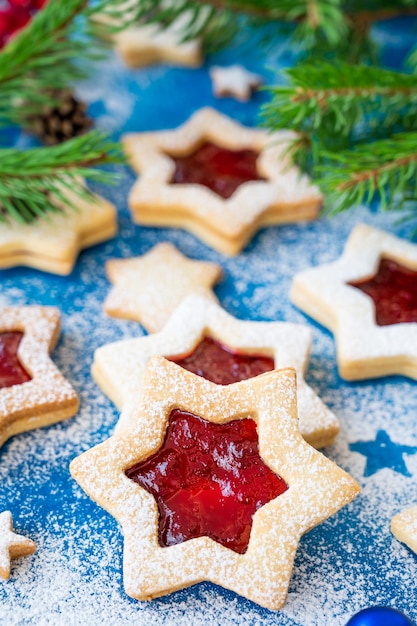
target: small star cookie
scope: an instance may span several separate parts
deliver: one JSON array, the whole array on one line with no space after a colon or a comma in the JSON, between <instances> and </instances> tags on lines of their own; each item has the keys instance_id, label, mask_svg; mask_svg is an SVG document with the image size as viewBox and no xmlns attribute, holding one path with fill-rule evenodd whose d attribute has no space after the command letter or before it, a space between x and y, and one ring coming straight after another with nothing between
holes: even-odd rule
<instances>
[{"instance_id":1,"label":"small star cookie","mask_svg":"<svg viewBox=\"0 0 417 626\"><path fill-rule=\"evenodd\" d=\"M398 540L404 543L417 554L417 506L405 510L393 517L391 523L391 531Z\"/></svg>"},{"instance_id":2,"label":"small star cookie","mask_svg":"<svg viewBox=\"0 0 417 626\"><path fill-rule=\"evenodd\" d=\"M269 609L279 609L285 602L296 549L301 536L351 501L359 491L359 486L348 474L305 442L298 430L295 375L293 370L274 370L251 379L225 386L214 384L156 355L150 359L141 397L130 418L133 428L121 432L73 460L70 466L71 474L91 498L117 519L122 527L124 542L124 583L127 594L141 600L148 600L206 580L219 584ZM259 507L256 495L248 499L239 497L242 482L254 482L263 489L263 478L253 466L254 457L260 457L263 464L284 486L273 496L267 495ZM165 436L179 415L184 425L176 431L181 451L172 448L158 468L159 476L139 469L152 462L164 443ZM152 491L159 490L160 478L165 484L162 488L176 509L172 529L176 537L163 533L165 514L172 517ZM247 539L242 549L228 548L240 519L239 511L249 504L255 512L239 531ZM177 519L181 525L185 519L179 509L183 509L184 516L195 515L198 526L186 540L177 534ZM216 429L220 432L207 447L198 432ZM222 433L234 428L238 433L229 445L222 445ZM194 478L203 486L194 487ZM199 431L189 425L199 423ZM140 478L148 482L145 488ZM216 536L220 525L221 537ZM169 473L163 470L169 464Z\"/></svg>"},{"instance_id":3,"label":"small star cookie","mask_svg":"<svg viewBox=\"0 0 417 626\"><path fill-rule=\"evenodd\" d=\"M218 97L230 96L242 102L247 102L250 98L255 90L262 84L263 79L260 75L250 72L241 65L233 65L225 67L217 66L212 66L209 71L210 77L213 83L213 88L214 94Z\"/></svg>"},{"instance_id":4,"label":"small star cookie","mask_svg":"<svg viewBox=\"0 0 417 626\"><path fill-rule=\"evenodd\" d=\"M162 29L159 24L144 24L138 23L113 34L111 37L117 51L128 66L133 67L141 67L159 63L163 63L174 66L199 67L203 61L201 40L196 38L184 40L184 30L192 17L189 12L184 12L168 26ZM95 15L94 20L101 24L119 26L114 17L104 9L101 13ZM136 0L128 0L125 4L125 11L128 22L130 17L134 18L137 3Z\"/></svg>"},{"instance_id":5,"label":"small star cookie","mask_svg":"<svg viewBox=\"0 0 417 626\"><path fill-rule=\"evenodd\" d=\"M61 275L68 275L72 270L80 250L102 242L114 236L117 231L117 213L115 207L100 196L92 195L88 198L82 197L65 188L61 192L66 195L74 207L70 209L66 208L53 214L40 218L29 224L23 224L12 222L1 225L0 234L0 269L22 265Z\"/></svg>"},{"instance_id":6,"label":"small star cookie","mask_svg":"<svg viewBox=\"0 0 417 626\"><path fill-rule=\"evenodd\" d=\"M95 351L92 369L93 377L103 390L123 412L116 429L130 428L128 407L131 402L136 403L142 389L143 380L149 360L153 355L160 355L176 361L203 349L202 343L209 338L219 343L225 350L215 352L210 345L206 360L209 364L208 372L203 370L204 364L194 365L193 371L198 371L203 376L210 376L213 382L222 379L212 377L231 355L248 356L241 365L234 357L229 364L231 375L226 381L236 381L268 369L294 367L297 373L298 407L301 433L308 442L315 447L323 447L331 444L338 433L339 427L336 417L324 404L302 377L307 366L312 337L311 330L306 326L282 322L258 322L238 320L227 313L216 303L202 296L191 296L183 301L160 332L148 336L120 341L102 346ZM270 362L260 369L259 361L263 357L269 358ZM191 364L183 364L188 370ZM220 375L224 377L224 366ZM251 366L257 368L252 372Z\"/></svg>"},{"instance_id":7,"label":"small star cookie","mask_svg":"<svg viewBox=\"0 0 417 626\"><path fill-rule=\"evenodd\" d=\"M417 246L387 233L364 224L360 224L354 228L348 239L341 257L336 261L303 271L294 277L290 299L302 310L333 332L336 342L338 364L340 375L347 380L357 380L396 374L417 378Z\"/></svg>"},{"instance_id":8,"label":"small star cookie","mask_svg":"<svg viewBox=\"0 0 417 626\"><path fill-rule=\"evenodd\" d=\"M52 307L32 306L0 307L0 446L9 438L15 434L60 421L74 415L78 409L78 399L76 393L51 360L49 355L58 340L60 327L60 315L58 310Z\"/></svg>"},{"instance_id":9,"label":"small star cookie","mask_svg":"<svg viewBox=\"0 0 417 626\"><path fill-rule=\"evenodd\" d=\"M124 147L133 167L140 175L129 195L129 204L134 221L139 224L185 228L214 248L227 255L235 255L245 246L256 231L263 226L316 218L322 198L318 190L295 166L291 166L286 151L292 134L286 131L270 134L264 130L245 127L213 109L205 108L198 111L178 129L145 133L130 133L123 138Z\"/></svg>"},{"instance_id":10,"label":"small star cookie","mask_svg":"<svg viewBox=\"0 0 417 626\"><path fill-rule=\"evenodd\" d=\"M147 24L131 27L114 36L115 48L128 66L133 67L141 67L159 63L163 63L174 66L195 67L201 66L203 60L202 55L201 42L196 39L181 42L181 32L174 23L170 28L162 30L156 25Z\"/></svg>"},{"instance_id":11,"label":"small star cookie","mask_svg":"<svg viewBox=\"0 0 417 626\"><path fill-rule=\"evenodd\" d=\"M191 294L200 294L216 300L211 288L222 277L222 269L214 263L191 260L184 256L170 242L162 242L140 257L120 260L111 260L106 263L106 270L110 280L114 285L105 302L104 309L111 316L138 321L150 332L159 331L165 324L172 313L185 297Z\"/></svg>"},{"instance_id":12,"label":"small star cookie","mask_svg":"<svg viewBox=\"0 0 417 626\"><path fill-rule=\"evenodd\" d=\"M11 560L19 557L29 555L34 553L36 549L36 543L28 538L13 532L12 515L10 511L5 511L0 514L0 577L6 580L10 578Z\"/></svg>"}]
</instances>

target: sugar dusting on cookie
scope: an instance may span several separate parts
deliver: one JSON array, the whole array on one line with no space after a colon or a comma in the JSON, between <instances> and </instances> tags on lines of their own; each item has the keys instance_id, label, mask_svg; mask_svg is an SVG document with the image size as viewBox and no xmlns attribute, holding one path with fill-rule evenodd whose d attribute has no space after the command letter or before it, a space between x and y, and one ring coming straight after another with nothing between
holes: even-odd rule
<instances>
[{"instance_id":1,"label":"sugar dusting on cookie","mask_svg":"<svg viewBox=\"0 0 417 626\"><path fill-rule=\"evenodd\" d=\"M415 385L408 380L391 380L348 385L337 377L333 338L319 326L313 326L314 342L306 379L341 421L342 429L334 445L324 452L361 482L364 491L353 503L304 536L297 550L286 606L276 615L216 585L204 583L147 604L129 599L123 590L122 568L123 538L119 525L81 491L69 476L68 464L77 454L104 440L113 430L119 414L93 381L89 372L94 349L113 341L142 334L142 328L131 323L104 317L101 308L108 285L103 269L103 260L127 251L128 242L133 240L134 228L127 218L123 225L124 240L116 251L109 243L99 254L84 254L80 272L85 288L67 281L63 292L61 279L46 280L38 274L24 279L4 276L1 283L9 304L28 304L44 298L64 310L62 337L53 354L54 362L81 394L81 410L72 420L13 437L0 451L1 501L12 509L15 525L38 543L35 556L15 561L8 587L0 586L0 618L13 618L18 625L29 618L45 623L77 623L79 616L95 626L105 621L119 625L129 621L139 626L177 624L184 626L212 624L232 626L248 624L296 626L345 626L347 616L364 607L383 602L396 606L416 618L408 608L414 606L415 559L388 531L391 516L410 505L412 479L385 468L366 479L363 475L365 457L349 450L347 443L372 438L377 430L384 427L399 442L417 445L409 420L415 410ZM337 258L356 219L380 224L389 218L362 212L307 226L288 226L281 229L277 246L278 229L265 230L250 250L239 258L224 261L227 291L219 290L221 306L240 319L284 320L304 324L307 318L287 302L291 276L305 267ZM169 238L188 255L197 258L201 247L192 237L174 231ZM157 231L148 231L142 244L148 248L159 241ZM417 475L417 456L404 456L409 473ZM402 594L397 596L392 581L393 570ZM205 259L217 261L215 253L208 253ZM120 192L113 190L115 201Z\"/></svg>"},{"instance_id":2,"label":"sugar dusting on cookie","mask_svg":"<svg viewBox=\"0 0 417 626\"><path fill-rule=\"evenodd\" d=\"M0 391L0 442L4 441L16 432L32 429L38 425L48 424L73 415L78 409L78 400L75 390L59 371L50 358L50 354L59 336L60 314L58 308L48 307L1 307L0 312L0 332L14 331L22 331L22 338L18 348L17 356L30 377L27 382L4 387Z\"/></svg>"},{"instance_id":3,"label":"sugar dusting on cookie","mask_svg":"<svg viewBox=\"0 0 417 626\"><path fill-rule=\"evenodd\" d=\"M125 412L126 405L138 397L149 358L153 355L160 355L170 358L192 352L206 335L218 340L230 348L239 352L251 354L259 352L274 358L276 368L293 367L297 370L298 388L298 402L301 432L312 445L320 447L331 444L338 431L337 419L305 382L303 376L307 364L311 341L311 333L309 327L298 324L254 322L239 320L229 315L220 306L204 297L192 296L181 304L160 333L103 346L96 351L92 370L95 378L102 388L116 403L123 411L118 427L122 428L128 423Z\"/></svg>"}]
</instances>

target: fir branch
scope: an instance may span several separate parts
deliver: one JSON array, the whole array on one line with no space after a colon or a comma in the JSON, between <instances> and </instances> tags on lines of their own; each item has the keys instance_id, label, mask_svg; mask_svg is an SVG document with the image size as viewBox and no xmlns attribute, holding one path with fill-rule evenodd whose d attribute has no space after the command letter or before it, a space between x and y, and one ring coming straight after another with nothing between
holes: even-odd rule
<instances>
[{"instance_id":1,"label":"fir branch","mask_svg":"<svg viewBox=\"0 0 417 626\"><path fill-rule=\"evenodd\" d=\"M59 210L53 198L59 198L67 207L69 201L62 193L62 188L67 187L80 196L85 196L91 194L81 180L85 179L107 184L115 180L114 173L96 167L123 161L122 151L119 145L109 141L103 134L97 131L93 131L85 135L70 140L57 146L34 148L23 151L13 148L0 148L0 223L14 219L22 223L28 223L47 213Z\"/></svg>"},{"instance_id":2,"label":"fir branch","mask_svg":"<svg viewBox=\"0 0 417 626\"><path fill-rule=\"evenodd\" d=\"M387 0L360 2L348 0L254 0L129 0L129 17L138 22L156 23L165 28L180 20L184 40L200 36L208 48L217 48L230 42L239 32L242 37L242 19L247 19L246 23L275 23L278 29L280 21L295 23L294 37L296 41L302 42L304 49L310 49L325 44L335 47L343 45L346 39L357 33L359 38L364 38L375 21L400 16L412 16L417 14L416 0ZM106 11L108 15L112 14L111 9Z\"/></svg>"},{"instance_id":3,"label":"fir branch","mask_svg":"<svg viewBox=\"0 0 417 626\"><path fill-rule=\"evenodd\" d=\"M335 153L325 152L326 164L317 167L315 171L316 179L325 195L326 208L329 213L334 214L363 203L369 204L378 195L383 210L403 209L406 202L417 197L417 132L395 134L390 138L358 146L353 149ZM414 220L417 215L414 210Z\"/></svg>"},{"instance_id":4,"label":"fir branch","mask_svg":"<svg viewBox=\"0 0 417 626\"><path fill-rule=\"evenodd\" d=\"M128 5L130 17L138 22L159 24L163 28L171 26L176 22L181 22L181 33L184 40L201 36L206 47L217 49L232 40L239 32L241 37L245 29L243 25L251 22L267 24L275 23L278 30L282 21L298 24L295 37L307 44L307 39L312 41L319 36L331 42L338 41L347 34L347 25L345 17L340 8L341 0L279 0L217 0L131 0ZM111 11L106 11L107 15L111 16Z\"/></svg>"},{"instance_id":5,"label":"fir branch","mask_svg":"<svg viewBox=\"0 0 417 626\"><path fill-rule=\"evenodd\" d=\"M91 8L87 0L49 0L42 10L37 13L28 25L12 38L0 52L0 126L15 124L24 126L27 118L35 114L46 104L53 104L52 90L61 89L89 74L87 61L98 57L99 49L92 41L93 28L89 17L95 13L111 7L114 13L124 17L125 11L125 0L112 0L97 2Z\"/></svg>"},{"instance_id":6,"label":"fir branch","mask_svg":"<svg viewBox=\"0 0 417 626\"><path fill-rule=\"evenodd\" d=\"M350 65L339 61L332 63L323 60L320 64L303 63L287 71L290 84L271 87L272 99L262 109L263 123L272 130L289 128L297 132L297 138L290 148L294 158L303 168L310 172L325 161L325 153L349 149L356 143L389 137L394 132L417 129L417 79L412 76L376 67L360 65Z\"/></svg>"}]
</instances>

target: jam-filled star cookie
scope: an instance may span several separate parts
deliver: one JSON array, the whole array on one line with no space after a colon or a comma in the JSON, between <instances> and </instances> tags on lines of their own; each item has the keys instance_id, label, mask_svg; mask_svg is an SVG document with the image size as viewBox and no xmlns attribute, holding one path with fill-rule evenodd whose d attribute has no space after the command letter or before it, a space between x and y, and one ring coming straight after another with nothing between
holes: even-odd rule
<instances>
[{"instance_id":1,"label":"jam-filled star cookie","mask_svg":"<svg viewBox=\"0 0 417 626\"><path fill-rule=\"evenodd\" d=\"M6 580L10 578L11 560L19 557L29 555L34 553L36 549L36 543L28 538L18 534L13 531L12 515L10 511L5 511L0 514L0 577Z\"/></svg>"},{"instance_id":2,"label":"jam-filled star cookie","mask_svg":"<svg viewBox=\"0 0 417 626\"><path fill-rule=\"evenodd\" d=\"M217 301L211 287L222 277L222 268L215 263L192 260L186 257L170 242L162 242L140 257L110 260L106 264L106 270L113 287L104 304L104 311L112 316L140 322L148 332L156 332L162 328L178 305L190 294L200 294Z\"/></svg>"},{"instance_id":3,"label":"jam-filled star cookie","mask_svg":"<svg viewBox=\"0 0 417 626\"><path fill-rule=\"evenodd\" d=\"M179 306L165 326L160 332L148 336L120 341L98 348L95 353L92 369L93 376L102 389L122 411L116 430L130 427L128 405L136 402L141 390L146 369L151 356L160 355L177 363L183 367L218 384L228 384L252 377L275 368L294 367L297 373L298 407L301 433L308 442L315 447L323 447L331 444L338 433L339 427L336 417L324 404L302 377L307 366L312 337L311 331L307 326L282 322L265 322L241 321L231 316L216 303L201 296L190 296Z\"/></svg>"},{"instance_id":4,"label":"jam-filled star cookie","mask_svg":"<svg viewBox=\"0 0 417 626\"><path fill-rule=\"evenodd\" d=\"M397 539L405 544L417 554L417 505L401 512L392 518L391 523L391 530Z\"/></svg>"},{"instance_id":5,"label":"jam-filled star cookie","mask_svg":"<svg viewBox=\"0 0 417 626\"><path fill-rule=\"evenodd\" d=\"M351 501L359 491L357 483L339 467L305 442L298 430L295 375L294 370L277 370L227 386L214 384L161 357L151 357L141 397L131 417L132 428L121 432L75 459L70 467L73 477L92 498L115 517L122 526L124 539L124 581L126 592L135 599L148 600L206 580L219 584L267 608L278 610L285 602L296 549L301 536Z\"/></svg>"},{"instance_id":6,"label":"jam-filled star cookie","mask_svg":"<svg viewBox=\"0 0 417 626\"><path fill-rule=\"evenodd\" d=\"M56 203L60 210L44 218L40 218L29 224L24 224L13 222L2 224L0 230L0 269L22 265L61 275L69 274L72 270L80 250L107 240L114 236L117 231L117 213L115 207L103 198L96 195L81 197L68 189L63 187L62 192L68 199L74 208L64 208L63 203L56 199Z\"/></svg>"},{"instance_id":7,"label":"jam-filled star cookie","mask_svg":"<svg viewBox=\"0 0 417 626\"><path fill-rule=\"evenodd\" d=\"M60 315L58 310L52 307L32 306L0 307L0 446L13 435L42 426L60 421L74 415L78 409L78 400L76 392L55 366L49 355L58 340L60 327Z\"/></svg>"},{"instance_id":8,"label":"jam-filled star cookie","mask_svg":"<svg viewBox=\"0 0 417 626\"><path fill-rule=\"evenodd\" d=\"M306 270L296 275L292 284L291 299L301 309L333 332L335 338L340 376L348 380L354 380L396 374L417 378L417 246L387 233L364 224L360 224L354 228L339 259L334 262Z\"/></svg>"},{"instance_id":9,"label":"jam-filled star cookie","mask_svg":"<svg viewBox=\"0 0 417 626\"><path fill-rule=\"evenodd\" d=\"M291 134L283 131L271 135L266 130L248 128L209 107L198 111L178 129L144 133L130 133L122 141L133 168L141 175L129 194L129 206L136 223L155 226L173 226L187 229L209 245L226 254L236 255L248 242L254 233L263 226L316 218L322 198L317 188L291 164L286 154Z\"/></svg>"}]
</instances>

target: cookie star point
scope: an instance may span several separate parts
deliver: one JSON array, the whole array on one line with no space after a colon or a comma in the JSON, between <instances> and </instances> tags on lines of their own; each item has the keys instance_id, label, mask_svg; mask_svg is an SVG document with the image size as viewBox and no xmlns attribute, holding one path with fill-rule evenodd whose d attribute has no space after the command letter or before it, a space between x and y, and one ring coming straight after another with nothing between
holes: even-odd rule
<instances>
[{"instance_id":1,"label":"cookie star point","mask_svg":"<svg viewBox=\"0 0 417 626\"><path fill-rule=\"evenodd\" d=\"M417 554L417 506L412 507L402 511L393 517L391 521L391 531L397 539L406 545Z\"/></svg>"},{"instance_id":2,"label":"cookie star point","mask_svg":"<svg viewBox=\"0 0 417 626\"><path fill-rule=\"evenodd\" d=\"M34 553L36 549L36 543L30 539L18 534L13 531L12 515L10 511L5 511L0 514L0 577L5 580L9 579L11 568L11 560L23 556L29 555Z\"/></svg>"},{"instance_id":3,"label":"cookie star point","mask_svg":"<svg viewBox=\"0 0 417 626\"><path fill-rule=\"evenodd\" d=\"M128 66L133 67L141 67L160 63L164 63L174 66L196 68L201 66L203 60L202 55L201 42L197 39L186 41L181 41L181 34L175 24L170 28L162 30L155 25L148 24L128 28L114 37L116 49Z\"/></svg>"},{"instance_id":4,"label":"cookie star point","mask_svg":"<svg viewBox=\"0 0 417 626\"><path fill-rule=\"evenodd\" d=\"M217 301L212 289L222 276L222 268L214 263L190 259L184 255L170 242L162 242L140 257L107 261L106 268L108 276L113 285L104 305L105 312L113 316L138 321L150 332L155 332L161 329L177 306L188 296L194 293L200 294Z\"/></svg>"},{"instance_id":5,"label":"cookie star point","mask_svg":"<svg viewBox=\"0 0 417 626\"><path fill-rule=\"evenodd\" d=\"M334 513L357 495L359 487L349 475L303 441L297 427L295 374L293 369L277 370L228 386L216 385L195 375L157 355L150 360L142 400L134 410L134 427L113 437L75 459L70 468L72 475L87 493L114 516L122 526L125 543L124 554L124 582L127 593L138 599L151 599L205 580L210 580L270 609L279 609L285 602L296 547L302 534ZM161 547L158 542L158 511L153 497L135 482L126 480L125 470L155 453L161 447L170 415L176 407L215 424L226 424L235 420L253 419L257 426L260 456L267 465L286 482L289 488L255 512L247 552L238 554L206 536L191 539L169 547Z\"/></svg>"}]
</instances>

